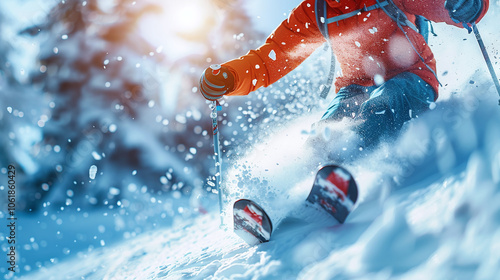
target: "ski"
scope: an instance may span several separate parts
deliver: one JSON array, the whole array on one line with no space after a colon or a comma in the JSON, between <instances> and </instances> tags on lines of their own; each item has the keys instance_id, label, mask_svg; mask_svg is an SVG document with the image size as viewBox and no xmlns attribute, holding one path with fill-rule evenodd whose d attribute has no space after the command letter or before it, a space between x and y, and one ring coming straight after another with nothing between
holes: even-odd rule
<instances>
[{"instance_id":1,"label":"ski","mask_svg":"<svg viewBox=\"0 0 500 280\"><path fill-rule=\"evenodd\" d=\"M233 208L234 228L234 232L250 245L255 245L260 243L269 242L271 235L273 229L271 220L267 214L259 205L252 201L247 199L240 199L234 203Z\"/></svg>"},{"instance_id":2,"label":"ski","mask_svg":"<svg viewBox=\"0 0 500 280\"><path fill-rule=\"evenodd\" d=\"M344 223L347 217L353 209L358 197L358 190L357 185L353 177L345 168L335 165L328 165L323 167L317 172L313 186L309 195L306 200L308 203L319 206L341 223Z\"/></svg>"},{"instance_id":3,"label":"ski","mask_svg":"<svg viewBox=\"0 0 500 280\"><path fill-rule=\"evenodd\" d=\"M344 223L347 217L353 209L358 197L358 190L357 185L353 177L345 168L335 165L328 165L321 168L317 173L311 190L306 200L308 202L323 209L340 223ZM253 201L246 199L240 199L234 203L233 209L234 227L234 232L250 245L255 245L269 241L273 230L272 223L265 210Z\"/></svg>"}]
</instances>

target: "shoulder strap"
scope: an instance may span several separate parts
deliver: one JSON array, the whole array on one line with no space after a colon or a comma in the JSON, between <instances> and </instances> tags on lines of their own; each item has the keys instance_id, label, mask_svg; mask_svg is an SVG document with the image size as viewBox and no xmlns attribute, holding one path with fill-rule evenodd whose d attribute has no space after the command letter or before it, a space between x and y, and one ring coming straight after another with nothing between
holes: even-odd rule
<instances>
[{"instance_id":1,"label":"shoulder strap","mask_svg":"<svg viewBox=\"0 0 500 280\"><path fill-rule=\"evenodd\" d=\"M326 10L327 12L327 4L325 0L316 0L315 3L315 12L317 24L318 27L323 36L328 39L328 27L326 23L327 15Z\"/></svg>"},{"instance_id":2,"label":"shoulder strap","mask_svg":"<svg viewBox=\"0 0 500 280\"><path fill-rule=\"evenodd\" d=\"M409 27L418 33L419 31L415 25L409 20L408 19L406 15L399 7L394 4L392 0L385 0L385 1L381 3L386 3L388 4L382 6L382 4L380 7L388 16L400 25L403 26L407 26ZM377 4L381 4L380 0L376 0Z\"/></svg>"},{"instance_id":3,"label":"shoulder strap","mask_svg":"<svg viewBox=\"0 0 500 280\"><path fill-rule=\"evenodd\" d=\"M334 17L326 19L326 24L328 24L338 22L342 20L347 19L351 17L356 16L361 13L371 11L380 8L382 8L389 5L390 0L385 0L387 1L380 2L377 0L377 4L372 5L367 7L366 4L363 8L355 10L351 12Z\"/></svg>"}]
</instances>

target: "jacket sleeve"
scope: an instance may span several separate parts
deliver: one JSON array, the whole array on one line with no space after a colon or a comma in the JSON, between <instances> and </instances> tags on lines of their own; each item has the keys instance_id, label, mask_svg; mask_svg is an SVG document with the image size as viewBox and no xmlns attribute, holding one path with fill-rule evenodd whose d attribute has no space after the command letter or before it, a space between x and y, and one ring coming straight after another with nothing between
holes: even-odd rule
<instances>
[{"instance_id":1,"label":"jacket sleeve","mask_svg":"<svg viewBox=\"0 0 500 280\"><path fill-rule=\"evenodd\" d=\"M445 0L422 0L418 1L412 0L394 0L394 3L403 10L411 14L420 15L424 16L427 19L436 22L442 22L459 27L463 28L463 24L454 22L450 17L448 11L445 7ZM483 18L487 11L489 7L489 0L483 0L483 10L476 22L478 22Z\"/></svg>"},{"instance_id":2,"label":"jacket sleeve","mask_svg":"<svg viewBox=\"0 0 500 280\"><path fill-rule=\"evenodd\" d=\"M275 82L290 72L298 66L324 42L324 38L318 28L315 17L314 10L314 0L306 0L293 10L287 20L283 21L271 35L266 40L262 46L237 59L232 60L223 64L235 75L235 88L229 95L246 95L262 86L266 87Z\"/></svg>"}]
</instances>

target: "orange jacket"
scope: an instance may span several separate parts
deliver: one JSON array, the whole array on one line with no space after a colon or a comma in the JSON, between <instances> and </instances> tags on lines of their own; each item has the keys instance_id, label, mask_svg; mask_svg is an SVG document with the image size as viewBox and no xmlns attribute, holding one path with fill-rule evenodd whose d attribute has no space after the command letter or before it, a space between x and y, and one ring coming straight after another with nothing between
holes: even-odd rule
<instances>
[{"instance_id":1,"label":"orange jacket","mask_svg":"<svg viewBox=\"0 0 500 280\"><path fill-rule=\"evenodd\" d=\"M328 25L331 45L342 70L342 75L336 78L336 93L340 88L353 84L368 86L374 85L374 75L379 75L387 80L403 72L410 72L419 76L433 87L437 94L439 84L433 73L428 69L415 52L396 22L389 18L385 12L380 9L375 9ZM294 69L319 47L323 44L325 40L316 23L315 8L315 0L305 0L291 12L290 16L268 37L264 45L239 58L223 64L235 74L235 89L228 95L246 95L262 86L266 87L280 79ZM411 21L415 20L415 14L421 15L434 22L443 22L460 27L462 26L452 21L444 5L445 0L393 0L396 5L405 12ZM334 0L327 0L328 5L327 14L328 18L341 15L361 8L366 5L368 7L375 4L377 0L340 0L340 4ZM413 44L424 60L426 64L436 71L436 63L433 53L421 35L408 27L403 27ZM489 0L484 0L484 7L483 12L478 21L483 17L489 7Z\"/></svg>"}]
</instances>

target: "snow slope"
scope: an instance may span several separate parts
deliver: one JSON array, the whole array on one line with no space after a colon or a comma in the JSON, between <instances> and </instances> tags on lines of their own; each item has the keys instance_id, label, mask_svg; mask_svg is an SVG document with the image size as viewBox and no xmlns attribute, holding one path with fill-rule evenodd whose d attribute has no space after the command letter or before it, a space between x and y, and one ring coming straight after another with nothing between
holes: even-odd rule
<instances>
[{"instance_id":1,"label":"snow slope","mask_svg":"<svg viewBox=\"0 0 500 280\"><path fill-rule=\"evenodd\" d=\"M320 156L312 157L301 145L311 132L309 125L318 117L322 108L288 122L268 136L265 141L249 148L249 152L231 164L225 173L226 204L240 197L257 199L270 213L276 224L271 242L252 247L246 245L228 229L220 229L218 211L215 207L206 215L176 223L173 227L156 229L121 242L92 251L50 267L44 267L20 279L333 279L495 279L500 273L500 112L496 93L473 38L459 30L437 25L435 30L441 36L432 40L436 57L448 57L439 62L441 82L446 85L434 109L408 124L396 142L385 142L368 156L345 165L359 182L360 196L355 210L343 226L305 206L302 202L312 181L312 170L326 159ZM479 28L490 42L500 42L493 28L481 28L493 23L497 6ZM325 139L339 139L337 133L351 124L344 123L330 129L316 132ZM324 141L332 149L342 149L351 138L344 133L339 141ZM487 42L493 61L498 64L498 49ZM231 227L230 213L226 213L225 222ZM217 204L214 196L210 203Z\"/></svg>"},{"instance_id":2,"label":"snow slope","mask_svg":"<svg viewBox=\"0 0 500 280\"><path fill-rule=\"evenodd\" d=\"M370 158L347 166L359 180L361 194L360 203L344 225L339 225L319 213L306 221L300 218L287 217L277 227L270 242L250 248L228 230L219 229L217 210L171 228L152 231L120 244L109 246L50 268L43 268L37 273L21 279L276 279L341 279L348 278L385 279L389 278L420 279L493 279L500 271L500 254L498 248L500 241L500 141L500 109L496 104L496 98L488 98L477 105L482 109L469 113L457 130L446 124L433 121L448 112L461 113L460 106L464 104L463 100L455 99L440 103L435 110L412 124L398 142L393 144L391 149L382 146ZM417 157L413 143L416 138L431 141L438 141ZM438 163L443 156L454 157L456 161L443 166ZM402 161L414 163L413 169L402 165ZM311 216L316 210L299 208ZM418 178L417 183L408 183Z\"/></svg>"}]
</instances>

